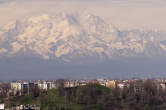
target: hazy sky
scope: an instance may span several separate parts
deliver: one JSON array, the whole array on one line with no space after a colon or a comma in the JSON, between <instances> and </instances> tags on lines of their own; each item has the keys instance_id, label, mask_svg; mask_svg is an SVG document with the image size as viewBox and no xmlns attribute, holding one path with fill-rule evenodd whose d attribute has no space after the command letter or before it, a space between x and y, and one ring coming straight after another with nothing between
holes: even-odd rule
<instances>
[{"instance_id":1,"label":"hazy sky","mask_svg":"<svg viewBox=\"0 0 166 110\"><path fill-rule=\"evenodd\" d=\"M3 25L10 21L14 19L19 19L25 17L34 15L42 13L48 13L53 14L58 12L67 11L86 11L100 16L106 20L119 27L124 29L128 28L130 29L134 28L138 28L145 29L143 28L153 29L166 30L166 0L0 0L0 25Z\"/></svg>"}]
</instances>

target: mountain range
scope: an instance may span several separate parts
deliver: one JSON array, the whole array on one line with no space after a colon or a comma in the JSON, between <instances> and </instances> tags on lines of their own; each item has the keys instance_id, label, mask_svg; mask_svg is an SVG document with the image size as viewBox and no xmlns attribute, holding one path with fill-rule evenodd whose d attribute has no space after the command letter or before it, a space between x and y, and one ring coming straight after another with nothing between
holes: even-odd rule
<instances>
[{"instance_id":1,"label":"mountain range","mask_svg":"<svg viewBox=\"0 0 166 110\"><path fill-rule=\"evenodd\" d=\"M122 30L112 24L107 23L105 20L98 16L88 13L59 13L54 15L44 14L34 16L24 19L12 21L5 25L0 27L0 58L28 57L39 58L49 60L59 60L65 62L91 62L95 61L99 62L123 58L151 58L161 56L163 57L166 56L166 33L162 31L152 30Z\"/></svg>"}]
</instances>

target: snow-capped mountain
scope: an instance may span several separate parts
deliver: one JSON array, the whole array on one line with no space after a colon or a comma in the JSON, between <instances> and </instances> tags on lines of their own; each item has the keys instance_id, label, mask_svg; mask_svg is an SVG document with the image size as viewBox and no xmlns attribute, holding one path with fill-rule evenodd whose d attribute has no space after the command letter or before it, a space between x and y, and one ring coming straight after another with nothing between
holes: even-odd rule
<instances>
[{"instance_id":1,"label":"snow-capped mountain","mask_svg":"<svg viewBox=\"0 0 166 110\"><path fill-rule=\"evenodd\" d=\"M106 23L101 17L95 16L91 14L84 13L78 14L80 13L60 13L53 16L52 15L44 14L36 16L21 20L17 20L9 23L4 26L0 27L0 57L7 57L24 56L37 57L47 59L59 59L65 61L70 61L82 59L85 60L90 58L94 60L102 60L100 61L122 57L144 57L165 56L166 50L166 33L162 32L154 31L127 30L120 30L111 24Z\"/></svg>"}]
</instances>

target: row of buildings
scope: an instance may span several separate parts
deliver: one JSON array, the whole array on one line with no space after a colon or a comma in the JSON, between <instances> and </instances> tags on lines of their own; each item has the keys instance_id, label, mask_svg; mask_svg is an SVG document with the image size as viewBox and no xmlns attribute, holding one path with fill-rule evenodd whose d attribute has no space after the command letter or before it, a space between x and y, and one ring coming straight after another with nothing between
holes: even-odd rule
<instances>
[{"instance_id":1,"label":"row of buildings","mask_svg":"<svg viewBox=\"0 0 166 110\"><path fill-rule=\"evenodd\" d=\"M35 81L18 81L10 82L10 90L13 94L14 95L20 95L25 93L29 93L31 90L38 89L47 90L51 89L55 89L61 86L65 87L65 88L69 87L73 87L82 86L89 84L89 83L98 84L109 87L115 87L116 83L116 81L114 80L107 80L103 79L100 79L96 80L59 80L47 81L43 80L42 82L41 80Z\"/></svg>"},{"instance_id":2,"label":"row of buildings","mask_svg":"<svg viewBox=\"0 0 166 110\"><path fill-rule=\"evenodd\" d=\"M55 83L48 81L29 81L31 82L25 81L14 81L16 82L11 82L10 85L11 93L12 91L13 95L20 95L25 93L29 93L31 90L38 89L48 90L49 89L56 89L56 87Z\"/></svg>"},{"instance_id":3,"label":"row of buildings","mask_svg":"<svg viewBox=\"0 0 166 110\"><path fill-rule=\"evenodd\" d=\"M134 84L135 89L141 89L141 85L139 85L138 81L140 81L136 79L132 80L111 80L101 79L97 79L95 80L61 80L45 81L47 80L40 81L42 80L34 81L18 81L12 82L10 83L11 87L11 92L12 90L13 95L20 95L25 93L29 93L29 91L36 89L40 89L44 90L55 89L61 86L66 87L72 87L83 86L89 84L98 84L111 88L119 87L118 88L122 89L126 87L130 87L132 83L133 84ZM166 85L165 81L161 80L154 80L159 88L163 89L164 90L166 89ZM145 80L140 80L143 81Z\"/></svg>"}]
</instances>

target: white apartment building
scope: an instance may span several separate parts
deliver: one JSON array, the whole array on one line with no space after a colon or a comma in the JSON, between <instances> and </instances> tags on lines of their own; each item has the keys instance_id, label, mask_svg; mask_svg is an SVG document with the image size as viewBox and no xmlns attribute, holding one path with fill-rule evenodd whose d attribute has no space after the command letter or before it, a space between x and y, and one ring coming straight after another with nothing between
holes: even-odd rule
<instances>
[{"instance_id":1,"label":"white apartment building","mask_svg":"<svg viewBox=\"0 0 166 110\"><path fill-rule=\"evenodd\" d=\"M5 104L0 104L0 110L5 110Z\"/></svg>"},{"instance_id":2,"label":"white apartment building","mask_svg":"<svg viewBox=\"0 0 166 110\"><path fill-rule=\"evenodd\" d=\"M11 82L11 88L12 90L21 91L21 89L22 85L21 87L22 84L18 82Z\"/></svg>"},{"instance_id":3,"label":"white apartment building","mask_svg":"<svg viewBox=\"0 0 166 110\"><path fill-rule=\"evenodd\" d=\"M38 87L41 89L47 90L47 83L48 82L44 81L40 83L38 83Z\"/></svg>"},{"instance_id":4,"label":"white apartment building","mask_svg":"<svg viewBox=\"0 0 166 110\"><path fill-rule=\"evenodd\" d=\"M14 95L18 92L22 93L20 92L22 89L22 84L19 82L11 82L10 87L11 85L11 89ZM20 93L19 95L21 95Z\"/></svg>"}]
</instances>

